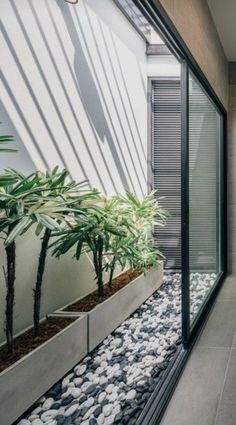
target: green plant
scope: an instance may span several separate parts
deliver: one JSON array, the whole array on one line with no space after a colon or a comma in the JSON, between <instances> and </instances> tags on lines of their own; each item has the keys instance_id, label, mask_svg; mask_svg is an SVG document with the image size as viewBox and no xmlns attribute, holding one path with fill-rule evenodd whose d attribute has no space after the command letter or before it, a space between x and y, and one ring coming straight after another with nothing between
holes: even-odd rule
<instances>
[{"instance_id":1,"label":"green plant","mask_svg":"<svg viewBox=\"0 0 236 425\"><path fill-rule=\"evenodd\" d=\"M103 272L104 268L104 257L109 248L111 235L115 235L121 237L126 235L126 229L116 221L116 215L108 214L108 210L104 208L104 198L100 198L100 202L93 206L91 204L87 210L87 223L83 223L76 221L74 225L70 228L66 228L61 234L58 240L56 241L53 253L59 256L66 253L72 248L76 251L74 255L78 261L83 251L84 252L91 252L93 257L93 262L98 290L98 295L103 296L104 292Z\"/></svg>"},{"instance_id":2,"label":"green plant","mask_svg":"<svg viewBox=\"0 0 236 425\"><path fill-rule=\"evenodd\" d=\"M73 216L79 217L82 222L86 221L86 209L83 203L96 197L98 193L96 190L89 190L87 181L78 182L68 180L69 172L65 169L59 171L58 167L55 167L54 169L45 173L39 173L43 190L40 196L43 200L45 196L50 196L51 200L53 198L60 207L60 216L55 215L55 204L51 204L46 212L47 216L56 219L59 223L68 221L73 218ZM52 229L40 222L36 229L36 235L39 235L44 228L39 258L35 286L33 291L34 297L34 322L34 335L38 337L39 331L39 325L41 305L42 288L43 278L46 262L47 252L53 228Z\"/></svg>"},{"instance_id":3,"label":"green plant","mask_svg":"<svg viewBox=\"0 0 236 425\"><path fill-rule=\"evenodd\" d=\"M7 135L0 135L0 144L1 146L10 143L8 142L12 142L14 140L13 136ZM11 148L0 147L0 152L5 153L10 153L15 152L18 150Z\"/></svg>"},{"instance_id":4,"label":"green plant","mask_svg":"<svg viewBox=\"0 0 236 425\"><path fill-rule=\"evenodd\" d=\"M60 234L54 245L53 255L59 256L66 253L72 248L75 252L74 256L79 259L82 252L91 252L93 256L93 261L99 295L102 296L104 292L103 271L109 271L109 285L111 285L115 267L119 264L123 270L128 263L133 267L144 271L158 263L162 255L158 249L154 248L150 234L154 224L164 225L166 218L166 212L162 209L152 193L140 201L135 195L127 192L127 196L119 195L115 196L110 199L101 196L99 204L96 208L88 209L87 223L76 222L69 228L65 228Z\"/></svg>"},{"instance_id":5,"label":"green plant","mask_svg":"<svg viewBox=\"0 0 236 425\"><path fill-rule=\"evenodd\" d=\"M109 277L109 285L111 285L114 272L116 265L119 264L123 270L128 263L134 268L144 271L156 265L163 256L161 253L153 244L151 235L154 225L165 226L167 213L163 210L155 196L154 192L150 193L141 200L133 194L128 192L126 195L118 195L112 199L108 206L114 210L117 217L116 221L125 226L127 231L125 237L121 237L114 235L110 239L108 261L106 262L105 269L110 272Z\"/></svg>"},{"instance_id":6,"label":"green plant","mask_svg":"<svg viewBox=\"0 0 236 425\"><path fill-rule=\"evenodd\" d=\"M11 183L1 188L0 195L0 230L6 251L7 267L4 271L7 289L6 300L6 331L7 345L10 352L14 350L13 329L13 315L14 303L15 281L16 259L16 252L15 239L24 233L35 223L38 229L44 227L51 231L60 229L59 222L63 220L66 208L64 199L51 197L45 190L45 181L42 181L42 176L37 172L30 175L26 176L14 170L7 170Z\"/></svg>"},{"instance_id":7,"label":"green plant","mask_svg":"<svg viewBox=\"0 0 236 425\"><path fill-rule=\"evenodd\" d=\"M31 191L35 183L35 179L31 176L26 178L10 169L8 172L11 183L1 188L0 199L0 232L5 245L7 263L7 267L4 272L7 290L6 297L6 309L5 313L6 317L6 329L5 329L8 349L11 353L14 349L13 334L13 310L14 306L15 284L16 255L15 236L20 231L28 227L29 222L24 213L24 199ZM2 177L0 176L0 182Z\"/></svg>"}]
</instances>

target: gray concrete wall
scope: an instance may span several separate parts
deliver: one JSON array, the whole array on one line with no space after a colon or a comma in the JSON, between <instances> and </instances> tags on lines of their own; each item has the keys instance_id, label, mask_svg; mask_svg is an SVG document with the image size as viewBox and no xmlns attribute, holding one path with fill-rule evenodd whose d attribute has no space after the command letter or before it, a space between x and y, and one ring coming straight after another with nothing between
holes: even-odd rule
<instances>
[{"instance_id":1,"label":"gray concrete wall","mask_svg":"<svg viewBox=\"0 0 236 425\"><path fill-rule=\"evenodd\" d=\"M229 270L235 274L236 274L236 62L230 62L229 65L229 102L228 125L228 250L229 254L228 258L229 262Z\"/></svg>"},{"instance_id":2,"label":"gray concrete wall","mask_svg":"<svg viewBox=\"0 0 236 425\"><path fill-rule=\"evenodd\" d=\"M227 70L228 64L213 21L207 4L206 0L160 0L163 6L190 50L196 60L224 105L227 109L228 103L228 74Z\"/></svg>"}]
</instances>

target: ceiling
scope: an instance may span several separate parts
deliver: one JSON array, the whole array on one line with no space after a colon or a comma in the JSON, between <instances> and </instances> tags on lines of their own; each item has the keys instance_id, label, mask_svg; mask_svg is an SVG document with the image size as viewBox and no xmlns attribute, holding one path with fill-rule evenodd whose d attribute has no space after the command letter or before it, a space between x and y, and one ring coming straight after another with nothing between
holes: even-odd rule
<instances>
[{"instance_id":1,"label":"ceiling","mask_svg":"<svg viewBox=\"0 0 236 425\"><path fill-rule=\"evenodd\" d=\"M208 5L209 7L214 21L222 44L228 61L236 61L236 0L207 0Z\"/></svg>"}]
</instances>

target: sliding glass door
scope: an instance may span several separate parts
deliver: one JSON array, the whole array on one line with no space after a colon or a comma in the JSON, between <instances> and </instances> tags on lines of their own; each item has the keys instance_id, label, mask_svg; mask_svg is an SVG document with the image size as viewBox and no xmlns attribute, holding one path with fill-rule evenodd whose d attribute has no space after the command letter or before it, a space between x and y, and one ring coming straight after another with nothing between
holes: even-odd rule
<instances>
[{"instance_id":1,"label":"sliding glass door","mask_svg":"<svg viewBox=\"0 0 236 425\"><path fill-rule=\"evenodd\" d=\"M182 151L182 218L183 222L182 235L183 249L182 253L183 281L183 339L186 345L191 340L192 332L199 321L207 303L218 283L223 272L222 249L222 229L223 205L222 192L223 170L223 118L220 111L196 77L188 68L186 64L182 67L184 87L182 87L183 103L182 113L184 114L183 120Z\"/></svg>"},{"instance_id":2,"label":"sliding glass door","mask_svg":"<svg viewBox=\"0 0 236 425\"><path fill-rule=\"evenodd\" d=\"M221 270L220 259L220 156L221 130L221 115L214 104L203 89L192 73L189 73L189 168L189 252L190 274L190 322L192 323L197 315L218 277Z\"/></svg>"}]
</instances>

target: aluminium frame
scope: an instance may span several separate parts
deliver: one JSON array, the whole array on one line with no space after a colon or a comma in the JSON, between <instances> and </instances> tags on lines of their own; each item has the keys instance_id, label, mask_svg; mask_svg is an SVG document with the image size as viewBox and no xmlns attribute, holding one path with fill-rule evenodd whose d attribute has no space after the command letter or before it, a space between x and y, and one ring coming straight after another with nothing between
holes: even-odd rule
<instances>
[{"instance_id":1,"label":"aluminium frame","mask_svg":"<svg viewBox=\"0 0 236 425\"><path fill-rule=\"evenodd\" d=\"M136 6L140 8L145 16L150 20L165 42L168 48L181 63L181 89L182 93L181 112L182 116L181 123L181 159L182 163L181 180L181 191L182 221L181 228L182 234L181 238L182 250L182 327L183 349L179 349L171 366L166 370L165 377L162 381L163 388L157 387L147 403L136 425L152 425L160 423L164 410L181 374L185 363L194 345L196 339L213 305L218 292L227 274L227 148L226 144L227 140L227 113L222 103L204 74L184 41L178 32L161 4L159 0L133 0ZM219 189L220 197L220 273L212 289L205 300L194 321L191 329L190 324L189 267L189 156L188 132L189 126L188 101L188 80L190 70L195 76L207 94L217 107L222 117L222 135L220 147L220 185ZM149 174L150 172L150 163L148 163Z\"/></svg>"}]
</instances>

